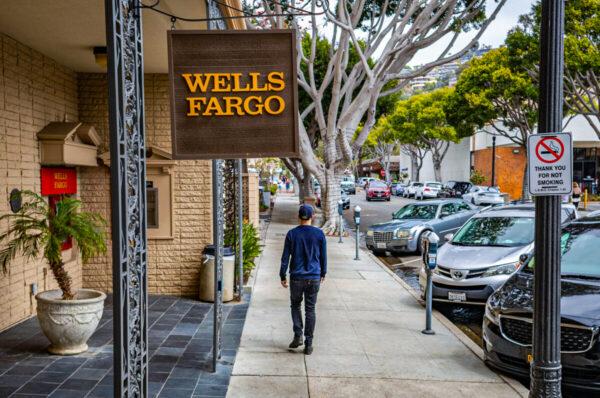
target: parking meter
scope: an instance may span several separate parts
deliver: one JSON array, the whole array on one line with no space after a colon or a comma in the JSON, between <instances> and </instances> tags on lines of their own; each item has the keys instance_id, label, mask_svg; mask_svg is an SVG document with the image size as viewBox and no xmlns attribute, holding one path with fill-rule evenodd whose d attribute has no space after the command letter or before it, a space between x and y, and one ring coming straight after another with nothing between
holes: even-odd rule
<instances>
[{"instance_id":1,"label":"parking meter","mask_svg":"<svg viewBox=\"0 0 600 398\"><path fill-rule=\"evenodd\" d=\"M356 228L356 232L355 253L355 259L353 260L360 260L359 255L359 247L360 233L359 229L360 223L361 208L357 205L354 209L354 217Z\"/></svg>"},{"instance_id":2,"label":"parking meter","mask_svg":"<svg viewBox=\"0 0 600 398\"><path fill-rule=\"evenodd\" d=\"M435 334L431 327L432 321L432 271L436 268L437 262L437 252L440 240L438 235L431 231L423 233L422 240L423 263L426 268L427 279L426 292L426 327L421 333L429 335Z\"/></svg>"},{"instance_id":3,"label":"parking meter","mask_svg":"<svg viewBox=\"0 0 600 398\"><path fill-rule=\"evenodd\" d=\"M343 243L342 237L343 231L343 202L341 198L338 202L339 225L339 239L338 243Z\"/></svg>"}]
</instances>

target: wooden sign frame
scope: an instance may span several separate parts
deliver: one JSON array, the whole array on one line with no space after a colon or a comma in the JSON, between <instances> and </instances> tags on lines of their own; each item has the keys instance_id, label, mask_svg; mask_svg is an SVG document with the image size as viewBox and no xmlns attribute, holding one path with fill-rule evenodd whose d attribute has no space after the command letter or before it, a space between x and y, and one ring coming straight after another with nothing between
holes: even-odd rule
<instances>
[{"instance_id":1,"label":"wooden sign frame","mask_svg":"<svg viewBox=\"0 0 600 398\"><path fill-rule=\"evenodd\" d=\"M224 159L270 157L299 157L297 63L296 30L275 29L271 30L170 30L168 35L172 153L173 159Z\"/></svg>"}]
</instances>

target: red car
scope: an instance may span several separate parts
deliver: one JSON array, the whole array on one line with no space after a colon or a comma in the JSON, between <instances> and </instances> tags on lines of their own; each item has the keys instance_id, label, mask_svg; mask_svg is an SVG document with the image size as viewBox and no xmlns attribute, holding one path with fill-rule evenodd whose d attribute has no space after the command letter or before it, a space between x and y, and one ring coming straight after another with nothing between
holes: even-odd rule
<instances>
[{"instance_id":1,"label":"red car","mask_svg":"<svg viewBox=\"0 0 600 398\"><path fill-rule=\"evenodd\" d=\"M366 201L377 200L382 200L391 201L391 190L389 186L385 182L379 181L372 181L365 187L366 195Z\"/></svg>"}]
</instances>

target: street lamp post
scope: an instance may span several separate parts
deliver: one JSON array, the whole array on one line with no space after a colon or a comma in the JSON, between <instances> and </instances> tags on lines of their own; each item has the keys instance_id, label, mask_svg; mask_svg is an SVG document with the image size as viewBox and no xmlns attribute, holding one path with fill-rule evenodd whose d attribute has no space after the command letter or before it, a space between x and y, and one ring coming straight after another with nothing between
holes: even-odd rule
<instances>
[{"instance_id":1,"label":"street lamp post","mask_svg":"<svg viewBox=\"0 0 600 398\"><path fill-rule=\"evenodd\" d=\"M496 136L492 136L492 161L491 168L492 166L491 175L491 187L495 186L495 173L496 153Z\"/></svg>"},{"instance_id":2,"label":"street lamp post","mask_svg":"<svg viewBox=\"0 0 600 398\"><path fill-rule=\"evenodd\" d=\"M560 195L537 197L535 201L535 254L533 330L533 360L531 366L531 374L530 397L561 397L560 328L560 297L561 293L560 272L560 211ZM540 134L561 132L563 119L563 68L564 0L542 0L542 9L540 45L541 54L539 80L539 111L538 130Z\"/></svg>"},{"instance_id":3,"label":"street lamp post","mask_svg":"<svg viewBox=\"0 0 600 398\"><path fill-rule=\"evenodd\" d=\"M361 210L360 206L356 205L354 209L354 219L356 228L356 232L355 253L355 259L353 260L360 260L359 253L359 249L360 231L359 226L360 228L360 218Z\"/></svg>"}]
</instances>

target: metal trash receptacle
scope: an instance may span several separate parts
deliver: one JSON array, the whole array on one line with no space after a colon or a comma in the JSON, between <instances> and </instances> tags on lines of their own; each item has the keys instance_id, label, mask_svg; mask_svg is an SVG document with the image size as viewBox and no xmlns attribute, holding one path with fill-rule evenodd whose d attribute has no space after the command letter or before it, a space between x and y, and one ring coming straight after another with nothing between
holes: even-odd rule
<instances>
[{"instance_id":1,"label":"metal trash receptacle","mask_svg":"<svg viewBox=\"0 0 600 398\"><path fill-rule=\"evenodd\" d=\"M202 252L202 259L200 273L200 281L199 298L201 301L214 302L214 285L215 251L214 245L207 245ZM227 302L233 300L234 296L235 255L234 250L230 247L223 247L223 278L222 282L223 296L223 302Z\"/></svg>"}]
</instances>

